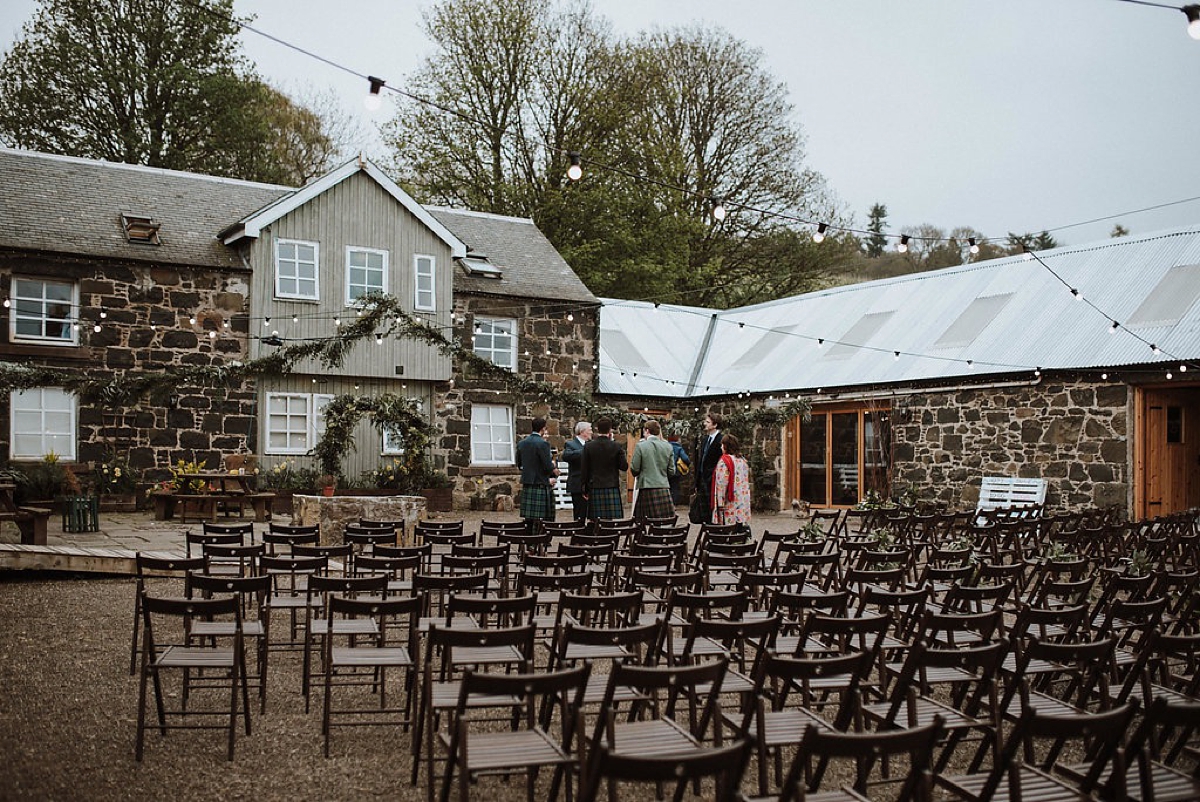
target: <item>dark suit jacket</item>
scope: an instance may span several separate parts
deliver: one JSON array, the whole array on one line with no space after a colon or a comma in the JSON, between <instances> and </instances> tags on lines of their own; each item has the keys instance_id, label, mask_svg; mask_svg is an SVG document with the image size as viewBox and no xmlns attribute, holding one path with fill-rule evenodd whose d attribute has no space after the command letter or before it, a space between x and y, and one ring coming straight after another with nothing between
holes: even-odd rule
<instances>
[{"instance_id":1,"label":"dark suit jacket","mask_svg":"<svg viewBox=\"0 0 1200 802\"><path fill-rule=\"evenodd\" d=\"M697 483L698 487L703 487L706 491L711 489L713 475L722 455L720 445L724 434L718 431L712 443L705 453L704 446L707 435L702 435L697 444L695 454L698 467Z\"/></svg>"},{"instance_id":2,"label":"dark suit jacket","mask_svg":"<svg viewBox=\"0 0 1200 802\"><path fill-rule=\"evenodd\" d=\"M532 433L517 443L516 452L516 464L521 472L521 483L525 485L540 485L547 486L554 467L550 445L547 440L536 433Z\"/></svg>"},{"instance_id":3,"label":"dark suit jacket","mask_svg":"<svg viewBox=\"0 0 1200 802\"><path fill-rule=\"evenodd\" d=\"M593 489L622 488L623 473L629 468L625 447L609 438L598 435L584 445L581 474L585 493Z\"/></svg>"},{"instance_id":4,"label":"dark suit jacket","mask_svg":"<svg viewBox=\"0 0 1200 802\"><path fill-rule=\"evenodd\" d=\"M564 445L562 453L562 460L567 463L569 469L566 484L566 490L570 493L582 493L584 487L582 469L583 450L586 444L581 442L577 437L571 437Z\"/></svg>"}]
</instances>

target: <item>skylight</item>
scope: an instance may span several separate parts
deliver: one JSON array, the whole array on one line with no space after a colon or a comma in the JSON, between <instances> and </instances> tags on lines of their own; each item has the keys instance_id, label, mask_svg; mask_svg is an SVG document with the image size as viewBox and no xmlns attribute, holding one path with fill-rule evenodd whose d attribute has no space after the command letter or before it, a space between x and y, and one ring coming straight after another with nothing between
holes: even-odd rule
<instances>
[{"instance_id":1,"label":"skylight","mask_svg":"<svg viewBox=\"0 0 1200 802\"><path fill-rule=\"evenodd\" d=\"M1200 264L1173 266L1163 277L1128 319L1121 322L1126 326L1168 326L1176 324L1189 310L1200 294Z\"/></svg>"},{"instance_id":2,"label":"skylight","mask_svg":"<svg viewBox=\"0 0 1200 802\"><path fill-rule=\"evenodd\" d=\"M838 338L839 342L832 345L828 350L825 358L832 359L847 358L859 352L861 346L868 345L870 341L894 315L894 311L881 312L864 314L845 334Z\"/></svg>"},{"instance_id":3,"label":"skylight","mask_svg":"<svg viewBox=\"0 0 1200 802\"><path fill-rule=\"evenodd\" d=\"M962 347L970 345L991 323L1006 306L1013 297L1012 293L977 297L945 331L933 345L934 348Z\"/></svg>"},{"instance_id":4,"label":"skylight","mask_svg":"<svg viewBox=\"0 0 1200 802\"><path fill-rule=\"evenodd\" d=\"M790 335L796 330L797 326L786 327L769 330L760 338L740 357L732 363L731 367L737 369L758 367L765 363L771 354L782 344L788 341L797 342Z\"/></svg>"},{"instance_id":5,"label":"skylight","mask_svg":"<svg viewBox=\"0 0 1200 802\"><path fill-rule=\"evenodd\" d=\"M123 230L129 242L157 245L161 244L159 237L160 222L149 216L126 213L122 213L121 218Z\"/></svg>"},{"instance_id":6,"label":"skylight","mask_svg":"<svg viewBox=\"0 0 1200 802\"><path fill-rule=\"evenodd\" d=\"M501 278L503 274L501 268L491 263L486 255L478 252L470 251L460 261L463 266L467 271L469 275L479 276L489 278Z\"/></svg>"}]
</instances>

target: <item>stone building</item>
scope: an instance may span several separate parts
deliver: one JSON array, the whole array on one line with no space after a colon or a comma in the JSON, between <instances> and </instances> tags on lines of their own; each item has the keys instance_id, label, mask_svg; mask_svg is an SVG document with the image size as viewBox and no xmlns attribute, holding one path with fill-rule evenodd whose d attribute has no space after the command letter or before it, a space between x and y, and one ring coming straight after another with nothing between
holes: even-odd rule
<instances>
[{"instance_id":1,"label":"stone building","mask_svg":"<svg viewBox=\"0 0 1200 802\"><path fill-rule=\"evenodd\" d=\"M1200 225L1177 230L1109 240L836 288L740 309L718 310L630 302L606 303L601 312L599 397L634 409L670 407L698 415L709 410L731 412L803 398L811 402L811 415L755 437L768 466L759 478L778 488L772 501L785 508L793 498L820 507L851 507L875 492L886 498L908 492L957 507L973 507L984 475L1045 478L1050 509L1116 506L1137 518L1200 506L1200 283ZM636 341L628 332L659 331L652 342Z\"/></svg>"},{"instance_id":2,"label":"stone building","mask_svg":"<svg viewBox=\"0 0 1200 802\"><path fill-rule=\"evenodd\" d=\"M388 295L432 330L451 335L492 361L560 387L592 390L598 303L530 221L447 210L427 211L368 161L353 160L299 189L0 148L0 293L5 298L0 354L9 365L83 371L97 377L160 374L179 367L224 365L266 356L282 345L329 338L357 313L356 300L371 291ZM536 414L562 414L507 391L508 383L460 373L447 350L417 337L380 337L357 342L339 369L330 370L309 360L229 389L178 385L127 408L80 400L43 373L44 384L3 393L6 421L0 440L12 462L35 461L52 451L68 462L95 463L116 452L148 478L160 478L180 459L218 467L229 454L254 455L266 470L279 463L312 466L310 451L324 428L323 406L333 397L393 395L414 400L439 430L432 461L457 479L464 502L476 476L501 486L515 477L510 451ZM354 479L405 453L403 441L365 418L355 427L342 472Z\"/></svg>"}]
</instances>

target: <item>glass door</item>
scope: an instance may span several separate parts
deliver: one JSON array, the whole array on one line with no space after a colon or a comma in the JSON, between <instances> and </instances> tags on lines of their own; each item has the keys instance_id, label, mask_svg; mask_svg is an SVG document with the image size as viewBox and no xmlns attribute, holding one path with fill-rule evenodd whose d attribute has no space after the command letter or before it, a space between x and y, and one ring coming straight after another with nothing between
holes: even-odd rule
<instances>
[{"instance_id":1,"label":"glass door","mask_svg":"<svg viewBox=\"0 0 1200 802\"><path fill-rule=\"evenodd\" d=\"M787 478L790 497L799 499L815 507L855 505L872 489L885 498L889 493L891 444L889 410L858 407L812 412L808 420L794 419L788 426L792 470Z\"/></svg>"}]
</instances>

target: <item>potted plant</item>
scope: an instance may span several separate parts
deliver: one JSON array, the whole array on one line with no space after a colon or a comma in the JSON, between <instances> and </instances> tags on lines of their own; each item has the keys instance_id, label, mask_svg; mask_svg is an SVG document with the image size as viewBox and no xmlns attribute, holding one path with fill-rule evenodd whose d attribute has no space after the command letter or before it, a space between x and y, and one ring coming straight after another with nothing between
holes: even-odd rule
<instances>
[{"instance_id":1,"label":"potted plant","mask_svg":"<svg viewBox=\"0 0 1200 802\"><path fill-rule=\"evenodd\" d=\"M335 474L328 473L320 475L317 479L317 486L323 496L328 497L332 497L335 492L337 484L337 477Z\"/></svg>"},{"instance_id":2,"label":"potted plant","mask_svg":"<svg viewBox=\"0 0 1200 802\"><path fill-rule=\"evenodd\" d=\"M99 498L100 510L105 512L132 511L136 508L136 498L137 482L126 460L114 454L108 454L103 461L93 471L94 492Z\"/></svg>"},{"instance_id":3,"label":"potted plant","mask_svg":"<svg viewBox=\"0 0 1200 802\"><path fill-rule=\"evenodd\" d=\"M16 494L17 504L24 505L57 508L57 498L63 494L67 479L66 470L58 459L58 455L51 450L41 461L29 466L19 475Z\"/></svg>"},{"instance_id":4,"label":"potted plant","mask_svg":"<svg viewBox=\"0 0 1200 802\"><path fill-rule=\"evenodd\" d=\"M436 470L428 470L424 472L423 486L420 493L426 499L428 511L445 512L453 511L453 482L445 472Z\"/></svg>"}]
</instances>

